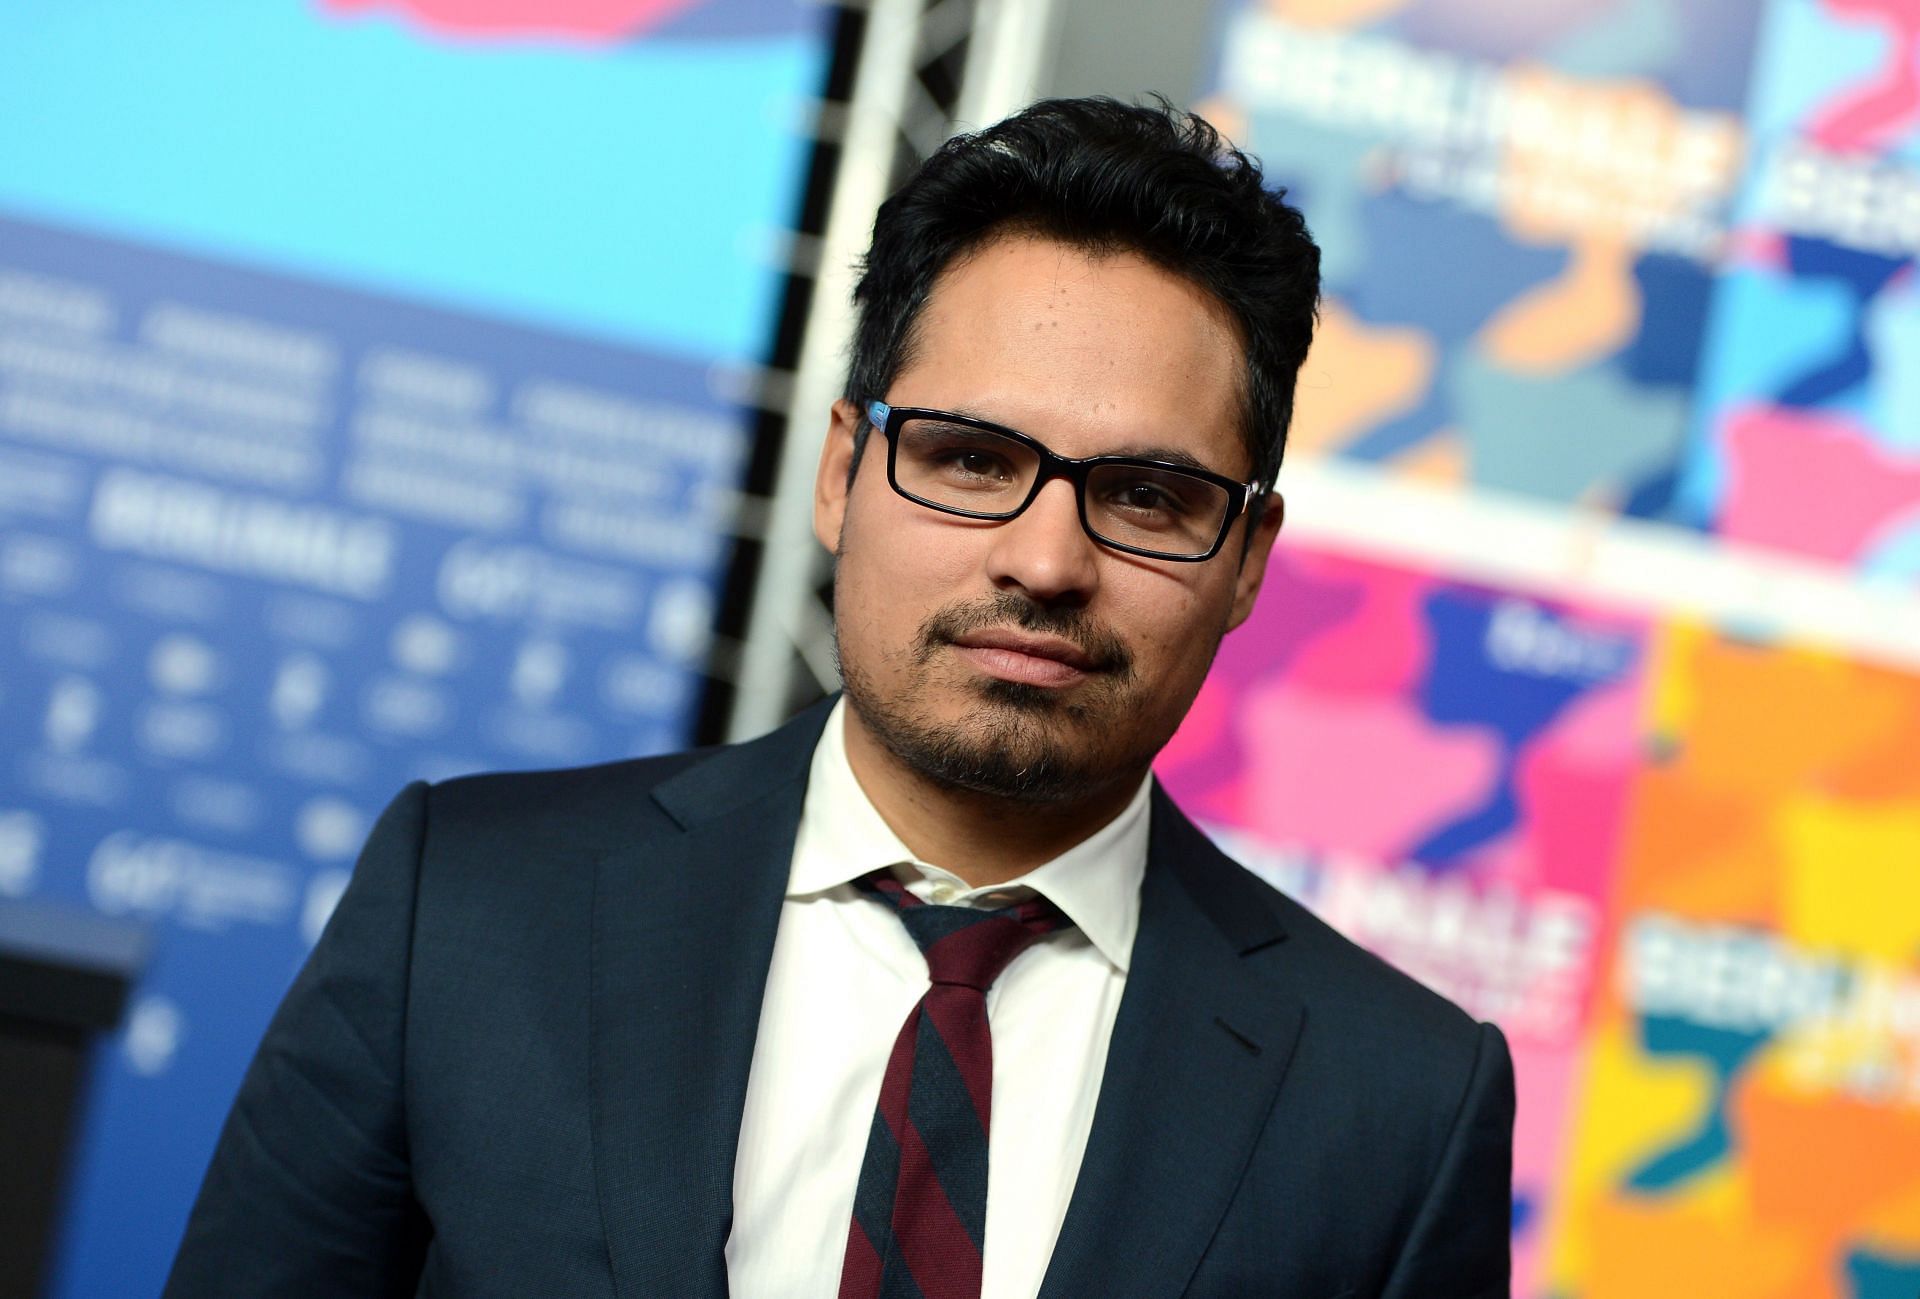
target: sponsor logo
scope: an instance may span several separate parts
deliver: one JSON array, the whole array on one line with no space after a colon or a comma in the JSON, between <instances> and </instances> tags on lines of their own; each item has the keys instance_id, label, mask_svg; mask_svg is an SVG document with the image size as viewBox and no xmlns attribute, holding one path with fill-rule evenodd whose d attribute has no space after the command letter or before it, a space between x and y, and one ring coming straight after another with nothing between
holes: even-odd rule
<instances>
[{"instance_id":1,"label":"sponsor logo","mask_svg":"<svg viewBox=\"0 0 1920 1299\"><path fill-rule=\"evenodd\" d=\"M270 579L367 600L383 595L390 584L397 550L397 533L392 522L264 496L228 491L202 483L119 467L102 474L88 520L93 539L102 548L192 564L209 570Z\"/></svg>"},{"instance_id":2,"label":"sponsor logo","mask_svg":"<svg viewBox=\"0 0 1920 1299\"><path fill-rule=\"evenodd\" d=\"M631 627L641 612L644 597L632 574L606 566L564 559L534 547L485 543L471 539L455 545L446 555L437 577L437 592L444 611L459 619L532 620L616 629Z\"/></svg>"},{"instance_id":3,"label":"sponsor logo","mask_svg":"<svg viewBox=\"0 0 1920 1299\"><path fill-rule=\"evenodd\" d=\"M236 924L277 925L289 920L295 907L295 873L279 862L205 847L188 841L125 830L111 834L97 845L87 865L87 891L94 905L107 914L170 918L193 928L221 930Z\"/></svg>"}]
</instances>

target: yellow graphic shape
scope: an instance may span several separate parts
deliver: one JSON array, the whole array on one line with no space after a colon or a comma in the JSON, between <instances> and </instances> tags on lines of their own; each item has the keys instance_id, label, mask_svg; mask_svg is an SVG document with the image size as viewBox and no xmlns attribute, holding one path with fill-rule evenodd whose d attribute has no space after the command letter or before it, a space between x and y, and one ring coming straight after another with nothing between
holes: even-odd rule
<instances>
[{"instance_id":1,"label":"yellow graphic shape","mask_svg":"<svg viewBox=\"0 0 1920 1299\"><path fill-rule=\"evenodd\" d=\"M1781 813L1782 838L1786 848L1786 929L1797 944L1814 949L1831 949L1901 967L1920 958L1920 802L1867 808L1814 798L1791 802Z\"/></svg>"},{"instance_id":2,"label":"yellow graphic shape","mask_svg":"<svg viewBox=\"0 0 1920 1299\"><path fill-rule=\"evenodd\" d=\"M1289 446L1310 452L1333 452L1363 432L1414 407L1428 391L1435 370L1436 349L1430 338L1415 328L1387 326L1375 328L1348 310L1339 300L1329 297L1322 304L1320 326L1299 378Z\"/></svg>"},{"instance_id":3,"label":"yellow graphic shape","mask_svg":"<svg viewBox=\"0 0 1920 1299\"><path fill-rule=\"evenodd\" d=\"M1660 745L1672 747L1692 728L1697 689L1693 667L1712 635L1700 622L1677 620L1665 625L1649 652L1650 680L1646 689L1650 734Z\"/></svg>"},{"instance_id":4,"label":"yellow graphic shape","mask_svg":"<svg viewBox=\"0 0 1920 1299\"><path fill-rule=\"evenodd\" d=\"M1547 1237L1554 1244L1551 1265L1554 1273L1586 1274L1593 1265L1585 1232L1579 1230L1585 1207L1609 1197L1651 1153L1673 1145L1695 1129L1713 1096L1712 1074L1705 1066L1683 1060L1650 1062L1640 1049L1617 1007L1589 1039L1581 1110L1585 1119L1569 1153L1555 1199L1561 1210Z\"/></svg>"}]
</instances>

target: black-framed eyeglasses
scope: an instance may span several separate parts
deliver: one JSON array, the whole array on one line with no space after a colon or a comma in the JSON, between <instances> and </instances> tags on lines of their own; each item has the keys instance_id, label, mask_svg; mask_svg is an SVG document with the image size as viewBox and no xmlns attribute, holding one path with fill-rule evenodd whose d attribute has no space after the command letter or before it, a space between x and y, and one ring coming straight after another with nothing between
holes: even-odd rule
<instances>
[{"instance_id":1,"label":"black-framed eyeglasses","mask_svg":"<svg viewBox=\"0 0 1920 1299\"><path fill-rule=\"evenodd\" d=\"M896 493L926 507L965 518L1007 521L1023 512L1052 478L1065 478L1075 484L1082 527L1093 540L1120 551L1151 558L1189 562L1207 560L1218 552L1232 524L1260 494L1257 483L1244 483L1202 469L1139 457L1108 455L1077 459L1060 456L1024 433L968 416L924 408L895 407L874 399L866 405L868 420L888 440L888 480Z\"/></svg>"}]
</instances>

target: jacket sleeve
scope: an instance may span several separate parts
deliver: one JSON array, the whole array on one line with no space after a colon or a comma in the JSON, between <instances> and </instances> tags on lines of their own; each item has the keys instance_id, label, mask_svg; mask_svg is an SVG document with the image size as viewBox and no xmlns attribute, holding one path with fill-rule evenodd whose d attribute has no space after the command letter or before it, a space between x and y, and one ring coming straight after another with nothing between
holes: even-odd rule
<instances>
[{"instance_id":1,"label":"jacket sleeve","mask_svg":"<svg viewBox=\"0 0 1920 1299\"><path fill-rule=\"evenodd\" d=\"M401 793L379 819L330 922L265 1033L222 1131L164 1292L165 1299L248 1299L253 1296L381 1296L414 1294L431 1229L412 1192L407 1146L402 1067L416 880L426 826L427 786L416 782Z\"/></svg>"},{"instance_id":2,"label":"jacket sleeve","mask_svg":"<svg viewBox=\"0 0 1920 1299\"><path fill-rule=\"evenodd\" d=\"M1482 1023L1474 1066L1431 1182L1406 1243L1391 1272L1381 1299L1505 1299L1510 1294L1512 1199L1511 1169L1515 1097L1513 1066L1505 1038L1495 1026Z\"/></svg>"}]
</instances>

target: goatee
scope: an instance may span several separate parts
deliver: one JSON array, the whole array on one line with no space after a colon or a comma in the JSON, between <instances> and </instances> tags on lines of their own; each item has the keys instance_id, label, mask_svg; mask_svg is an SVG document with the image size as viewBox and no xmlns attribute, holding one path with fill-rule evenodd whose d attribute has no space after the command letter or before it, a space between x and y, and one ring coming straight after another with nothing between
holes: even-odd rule
<instances>
[{"instance_id":1,"label":"goatee","mask_svg":"<svg viewBox=\"0 0 1920 1299\"><path fill-rule=\"evenodd\" d=\"M939 786L1030 804L1059 804L1082 800L1138 776L1160 746L1135 754L1102 749L1102 731L1127 717L1136 680L1132 656L1123 643L1080 609L1052 609L1016 594L1004 593L939 610L922 625L913 653L914 682L893 699L884 699L858 666L839 660L845 696L868 730L903 764ZM1008 627L1070 639L1090 660L1089 679L1073 692L989 678L968 681L979 706L964 723L937 723L913 706L924 687L932 686L942 652L967 632L990 627Z\"/></svg>"}]
</instances>

